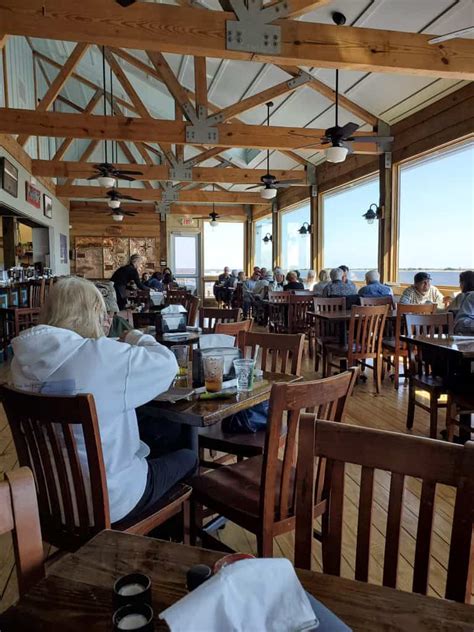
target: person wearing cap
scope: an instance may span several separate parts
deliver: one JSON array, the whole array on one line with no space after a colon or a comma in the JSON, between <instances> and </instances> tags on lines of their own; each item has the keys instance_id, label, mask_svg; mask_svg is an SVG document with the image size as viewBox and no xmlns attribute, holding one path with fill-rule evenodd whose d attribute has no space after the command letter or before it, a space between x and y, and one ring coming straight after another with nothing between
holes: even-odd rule
<instances>
[{"instance_id":1,"label":"person wearing cap","mask_svg":"<svg viewBox=\"0 0 474 632\"><path fill-rule=\"evenodd\" d=\"M425 272L417 272L414 277L414 283L403 291L400 300L400 304L422 304L429 303L436 304L440 307L444 307L444 296L435 286L431 285L431 277L429 273Z\"/></svg>"}]
</instances>

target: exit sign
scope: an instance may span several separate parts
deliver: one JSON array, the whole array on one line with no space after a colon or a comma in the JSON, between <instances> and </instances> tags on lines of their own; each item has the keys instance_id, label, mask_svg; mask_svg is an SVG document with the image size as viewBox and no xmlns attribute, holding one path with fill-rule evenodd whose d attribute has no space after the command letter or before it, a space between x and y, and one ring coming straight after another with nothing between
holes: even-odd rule
<instances>
[{"instance_id":1,"label":"exit sign","mask_svg":"<svg viewBox=\"0 0 474 632\"><path fill-rule=\"evenodd\" d=\"M186 217L181 219L181 224L184 226L188 226L193 225L194 221L192 218L188 218Z\"/></svg>"}]
</instances>

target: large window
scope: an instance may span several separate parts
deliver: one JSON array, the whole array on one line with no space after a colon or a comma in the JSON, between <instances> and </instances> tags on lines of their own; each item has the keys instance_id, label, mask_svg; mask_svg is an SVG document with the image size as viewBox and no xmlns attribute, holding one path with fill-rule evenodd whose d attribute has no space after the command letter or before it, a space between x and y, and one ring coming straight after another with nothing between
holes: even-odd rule
<instances>
[{"instance_id":1,"label":"large window","mask_svg":"<svg viewBox=\"0 0 474 632\"><path fill-rule=\"evenodd\" d=\"M299 230L305 222L310 223L310 204L308 202L303 205L293 210L282 213L281 218L281 267L285 270L299 270L304 277L311 266L311 234L300 235Z\"/></svg>"},{"instance_id":2,"label":"large window","mask_svg":"<svg viewBox=\"0 0 474 632\"><path fill-rule=\"evenodd\" d=\"M322 195L323 219L323 264L325 268L330 269L346 264L351 270L351 279L356 280L363 280L366 270L378 268L378 222L369 225L362 216L373 202L379 204L379 185L377 177L371 177Z\"/></svg>"},{"instance_id":3,"label":"large window","mask_svg":"<svg viewBox=\"0 0 474 632\"><path fill-rule=\"evenodd\" d=\"M215 277L222 272L225 266L238 271L244 270L244 223L240 222L224 222L219 221L217 226L212 227L207 220L204 224L204 275L207 276ZM205 297L212 297L212 282L205 282Z\"/></svg>"},{"instance_id":4,"label":"large window","mask_svg":"<svg viewBox=\"0 0 474 632\"><path fill-rule=\"evenodd\" d=\"M441 151L424 158L402 164L399 169L399 260L398 281L404 283L412 283L415 272L421 270L431 272L434 285L447 285L458 286L460 270L474 269L474 143L470 142L450 149Z\"/></svg>"},{"instance_id":5,"label":"large window","mask_svg":"<svg viewBox=\"0 0 474 632\"><path fill-rule=\"evenodd\" d=\"M272 269L272 241L263 242L263 238L268 234L272 235L272 217L268 216L256 221L254 225L254 265L267 268L268 269Z\"/></svg>"}]
</instances>

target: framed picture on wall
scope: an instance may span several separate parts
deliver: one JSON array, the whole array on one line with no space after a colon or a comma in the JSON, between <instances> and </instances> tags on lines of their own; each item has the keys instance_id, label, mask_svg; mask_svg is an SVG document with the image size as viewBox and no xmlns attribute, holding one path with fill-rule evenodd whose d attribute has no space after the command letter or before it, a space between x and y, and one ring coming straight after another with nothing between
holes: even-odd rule
<instances>
[{"instance_id":1,"label":"framed picture on wall","mask_svg":"<svg viewBox=\"0 0 474 632\"><path fill-rule=\"evenodd\" d=\"M25 197L26 201L39 210L41 207L41 191L34 185L27 181L25 183Z\"/></svg>"},{"instance_id":2,"label":"framed picture on wall","mask_svg":"<svg viewBox=\"0 0 474 632\"><path fill-rule=\"evenodd\" d=\"M68 264L68 253L67 240L67 236L63 234L59 234L60 240L60 263Z\"/></svg>"},{"instance_id":3,"label":"framed picture on wall","mask_svg":"<svg viewBox=\"0 0 474 632\"><path fill-rule=\"evenodd\" d=\"M16 198L18 195L18 169L9 161L3 156L0 160L0 185L2 189L6 191L11 195Z\"/></svg>"},{"instance_id":4,"label":"framed picture on wall","mask_svg":"<svg viewBox=\"0 0 474 632\"><path fill-rule=\"evenodd\" d=\"M48 218L52 219L52 200L47 194L43 194L43 209L44 215Z\"/></svg>"}]
</instances>

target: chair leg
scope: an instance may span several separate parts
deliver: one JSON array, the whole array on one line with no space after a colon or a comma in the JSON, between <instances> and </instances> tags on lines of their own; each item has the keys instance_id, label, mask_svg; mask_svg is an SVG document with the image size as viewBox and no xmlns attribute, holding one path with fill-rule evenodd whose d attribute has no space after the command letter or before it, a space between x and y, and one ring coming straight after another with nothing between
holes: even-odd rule
<instances>
[{"instance_id":1,"label":"chair leg","mask_svg":"<svg viewBox=\"0 0 474 632\"><path fill-rule=\"evenodd\" d=\"M395 354L394 359L394 387L397 391L399 387L399 362L400 358L398 354Z\"/></svg>"},{"instance_id":2,"label":"chair leg","mask_svg":"<svg viewBox=\"0 0 474 632\"><path fill-rule=\"evenodd\" d=\"M451 397L448 393L448 397L446 411L446 422L447 440L452 443L454 436L455 419L456 413L456 408L452 401Z\"/></svg>"},{"instance_id":3,"label":"chair leg","mask_svg":"<svg viewBox=\"0 0 474 632\"><path fill-rule=\"evenodd\" d=\"M183 542L186 546L191 544L191 510L190 501L188 500L183 503L182 511L183 519Z\"/></svg>"},{"instance_id":4,"label":"chair leg","mask_svg":"<svg viewBox=\"0 0 474 632\"><path fill-rule=\"evenodd\" d=\"M409 382L409 391L408 404L407 417L406 426L409 430L413 428L415 409L415 389L413 384L411 380Z\"/></svg>"},{"instance_id":5,"label":"chair leg","mask_svg":"<svg viewBox=\"0 0 474 632\"><path fill-rule=\"evenodd\" d=\"M380 394L382 385L382 361L380 357L376 357L374 360L374 369L376 386L376 390L377 394Z\"/></svg>"},{"instance_id":6,"label":"chair leg","mask_svg":"<svg viewBox=\"0 0 474 632\"><path fill-rule=\"evenodd\" d=\"M273 538L272 534L265 533L257 534L257 553L258 557L273 558Z\"/></svg>"},{"instance_id":7,"label":"chair leg","mask_svg":"<svg viewBox=\"0 0 474 632\"><path fill-rule=\"evenodd\" d=\"M430 438L436 439L437 437L438 408L437 402L438 398L436 392L430 394Z\"/></svg>"},{"instance_id":8,"label":"chair leg","mask_svg":"<svg viewBox=\"0 0 474 632\"><path fill-rule=\"evenodd\" d=\"M200 504L195 501L191 501L190 506L190 544L194 546L196 545L197 537L199 530L202 529L203 523L203 508Z\"/></svg>"},{"instance_id":9,"label":"chair leg","mask_svg":"<svg viewBox=\"0 0 474 632\"><path fill-rule=\"evenodd\" d=\"M406 386L408 382L409 367L408 362L408 357L403 355L404 378L404 386Z\"/></svg>"}]
</instances>

